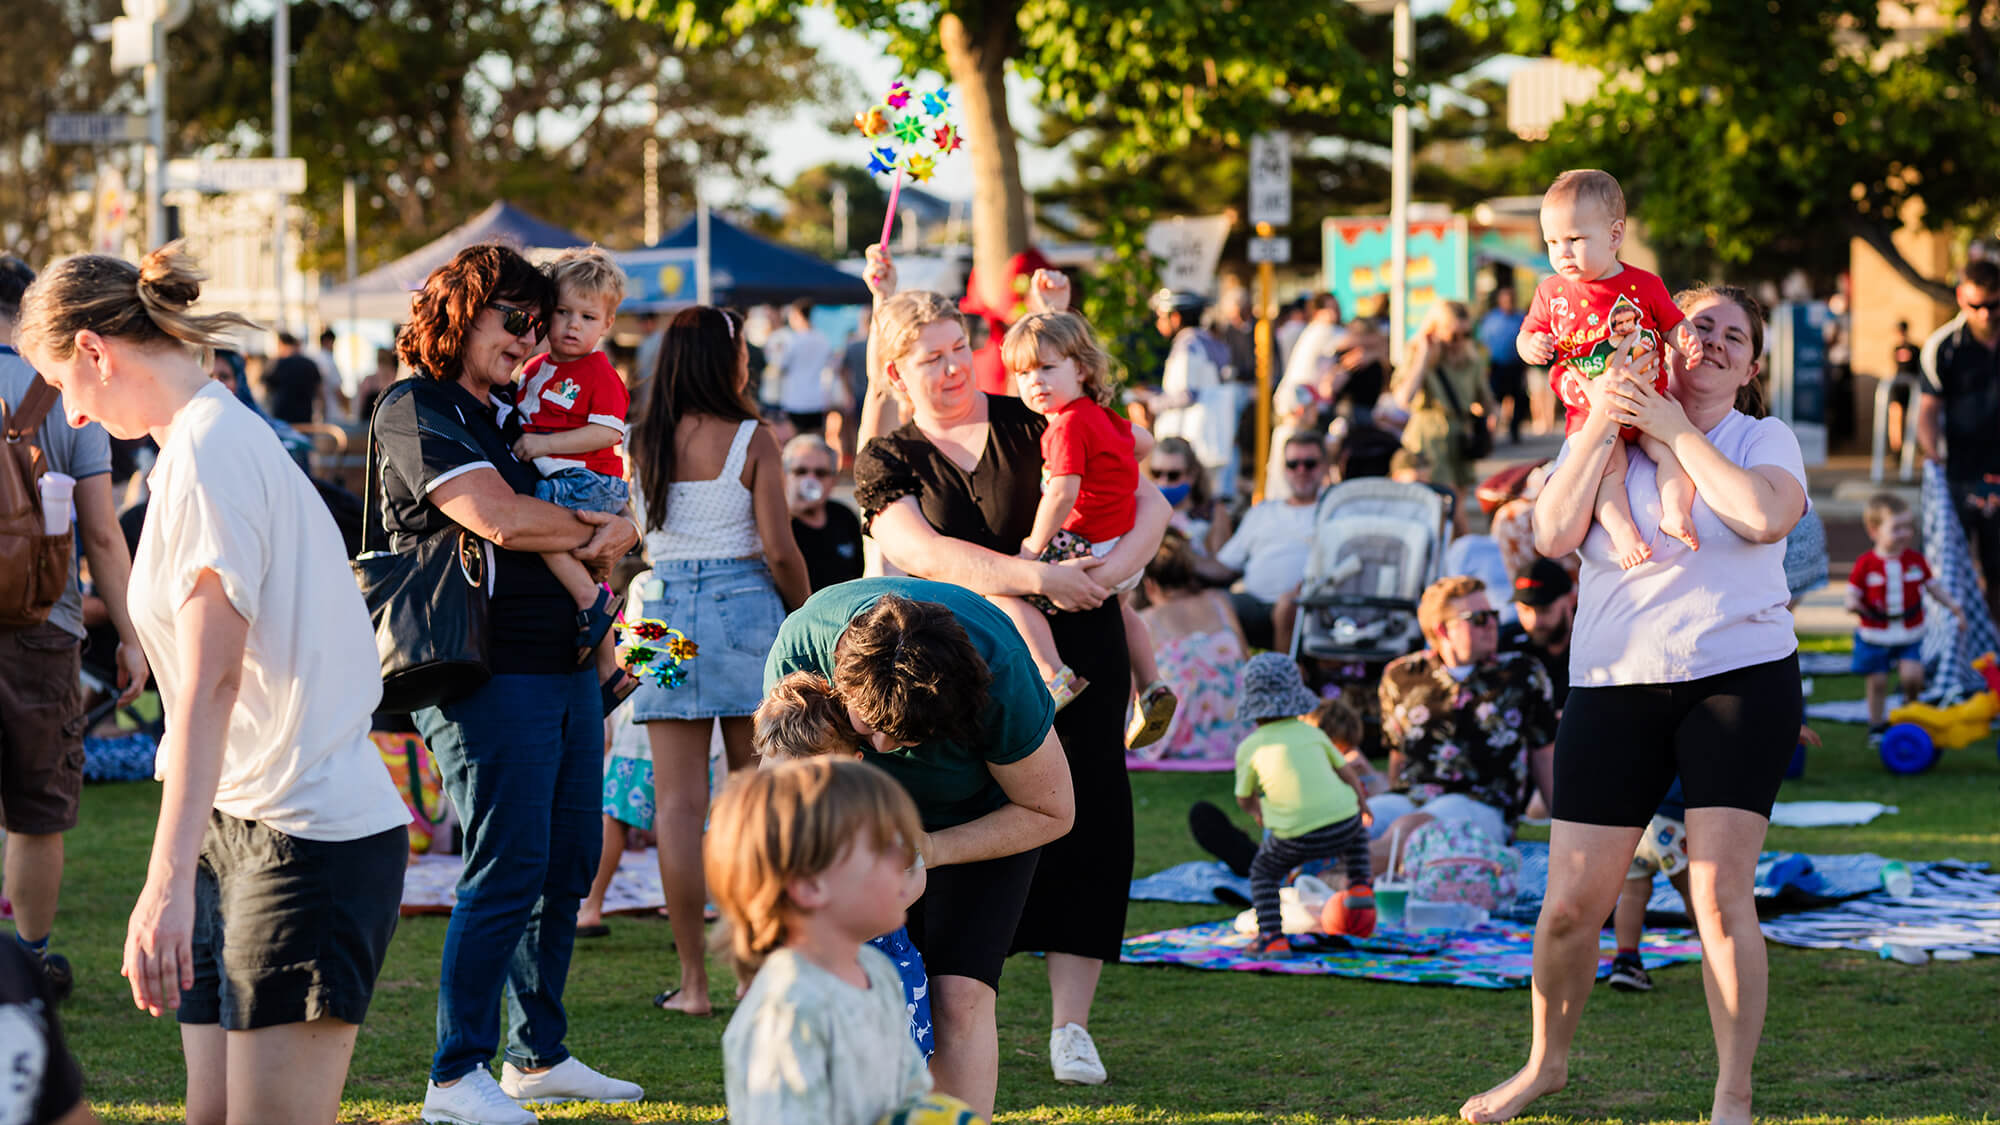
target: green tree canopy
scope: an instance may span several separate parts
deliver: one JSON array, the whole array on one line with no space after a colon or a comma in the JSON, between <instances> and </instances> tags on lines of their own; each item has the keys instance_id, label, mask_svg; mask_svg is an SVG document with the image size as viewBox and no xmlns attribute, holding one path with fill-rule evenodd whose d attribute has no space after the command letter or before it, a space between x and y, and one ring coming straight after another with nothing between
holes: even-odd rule
<instances>
[{"instance_id":1,"label":"green tree canopy","mask_svg":"<svg viewBox=\"0 0 2000 1125\"><path fill-rule=\"evenodd\" d=\"M1476 31L1500 35L1523 54L1547 54L1598 68L1609 77L1595 99L1570 109L1532 159L1542 175L1573 166L1601 167L1619 176L1651 242L1674 268L1691 273L1720 266L1774 276L1798 265L1823 276L1845 268L1850 237L1867 242L1910 282L1948 300L1944 279L1926 277L1899 253L1891 237L1918 201L1925 226L1991 229L2000 205L2000 147L1994 144L1994 122L2000 119L2000 66L1992 38L2000 13L1983 0L1941 0L1939 30L1899 29L1888 22L1906 7L1865 0L1660 0L1640 8L1607 0L1459 0L1456 13Z\"/></svg>"},{"instance_id":2,"label":"green tree canopy","mask_svg":"<svg viewBox=\"0 0 2000 1125\"><path fill-rule=\"evenodd\" d=\"M545 218L610 242L637 241L641 226L644 140L652 129L648 93L657 83L663 213L691 211L694 172L725 168L748 180L765 149L755 113L838 98L838 80L812 53L774 28L689 49L656 24L623 18L598 0L292 0L292 152L308 159L308 190L300 202L314 222L305 248L307 265L332 266L341 257L340 198L343 177L359 177L364 267L408 251L503 196ZM207 146L250 154L269 151L271 29L268 5L203 6L173 38L176 67L169 94L180 123L179 153Z\"/></svg>"},{"instance_id":3,"label":"green tree canopy","mask_svg":"<svg viewBox=\"0 0 2000 1125\"><path fill-rule=\"evenodd\" d=\"M58 112L131 111L132 85L111 75L106 49L92 45L90 25L118 14L116 0L9 0L7 33L0 37L0 249L17 254L38 268L55 254L82 248L89 236L91 208L67 206L71 193L90 189L91 173L101 159L123 166L130 151L49 145L43 128L48 114Z\"/></svg>"}]
</instances>

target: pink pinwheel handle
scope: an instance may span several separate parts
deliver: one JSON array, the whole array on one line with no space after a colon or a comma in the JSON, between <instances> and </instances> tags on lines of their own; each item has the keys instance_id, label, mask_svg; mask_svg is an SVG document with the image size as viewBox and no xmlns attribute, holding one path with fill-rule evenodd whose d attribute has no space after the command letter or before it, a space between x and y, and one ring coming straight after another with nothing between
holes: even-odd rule
<instances>
[{"instance_id":1,"label":"pink pinwheel handle","mask_svg":"<svg viewBox=\"0 0 2000 1125\"><path fill-rule=\"evenodd\" d=\"M893 231L903 174L903 170L898 166L892 185L888 200L883 229L879 243L886 252L888 248L889 240Z\"/></svg>"}]
</instances>

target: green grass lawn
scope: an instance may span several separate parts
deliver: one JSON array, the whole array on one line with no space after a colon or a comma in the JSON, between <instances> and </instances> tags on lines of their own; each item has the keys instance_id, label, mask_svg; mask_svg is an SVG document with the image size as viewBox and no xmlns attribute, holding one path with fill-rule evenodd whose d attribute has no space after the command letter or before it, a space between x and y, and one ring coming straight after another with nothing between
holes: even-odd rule
<instances>
[{"instance_id":1,"label":"green grass lawn","mask_svg":"<svg viewBox=\"0 0 2000 1125\"><path fill-rule=\"evenodd\" d=\"M1145 966L1112 966L1105 971L1092 1028L1113 1080L1102 1088L1060 1087L1048 1075L1046 979L1031 957L1011 961L1000 999L1001 1121L1220 1123L1452 1119L1459 1102L1519 1066L1528 1043L1528 994ZM1758 1109L1774 1120L1990 1121L2000 1110L2000 958L1911 968L1860 954L1771 948L1772 1005L1758 1062ZM137 1013L117 972L127 914L141 884L157 805L156 785L90 787L71 849L57 945L75 961L79 985L64 1013L93 1104L111 1121L178 1121L185 1080L174 1027ZM718 1019L669 1016L648 1006L672 965L667 925L654 919L613 918L610 938L580 944L569 983L570 1048L599 1069L644 1084L650 1099L633 1108L547 1110L547 1120L705 1122L723 1119L719 1040L728 1009L727 974L716 972ZM1879 799L1903 810L1860 829L1773 830L1771 847L1820 852L1870 851L1913 859L1956 857L2000 864L2000 770L1991 741L1947 755L1930 775L1892 778L1865 748L1860 727L1827 726L1803 778L1786 784L1784 799ZM1635 997L1599 988L1584 1019L1568 1090L1540 1104L1551 1120L1698 1121L1707 1109L1714 1065L1698 968L1689 964L1657 971L1655 992ZM343 1120L414 1121L432 1048L436 970L446 920L430 917L403 920L354 1059ZM1229 803L1225 776L1136 775L1139 874L1200 856L1183 828L1187 806L1198 797ZM1133 904L1130 934L1222 917L1228 908ZM1858 680L1820 678L1819 698L1855 697Z\"/></svg>"}]
</instances>

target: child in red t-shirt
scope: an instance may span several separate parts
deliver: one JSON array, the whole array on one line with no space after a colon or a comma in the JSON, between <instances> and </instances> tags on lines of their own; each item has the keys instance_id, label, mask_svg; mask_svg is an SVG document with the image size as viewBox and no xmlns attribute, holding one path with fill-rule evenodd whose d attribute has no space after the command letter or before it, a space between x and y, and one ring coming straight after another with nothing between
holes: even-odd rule
<instances>
[{"instance_id":1,"label":"child in red t-shirt","mask_svg":"<svg viewBox=\"0 0 2000 1125\"><path fill-rule=\"evenodd\" d=\"M1590 411L1582 382L1601 375L1621 348L1634 358L1652 350L1658 354L1654 388L1664 394L1668 388L1664 344L1671 340L1691 365L1699 361L1699 343L1659 277L1618 261L1625 223L1625 200L1616 179L1598 170L1565 171L1544 194L1541 223L1555 275L1540 283L1516 341L1524 361L1550 367L1551 387L1568 409L1566 434L1576 434ZM1595 517L1611 537L1613 552L1627 569L1650 559L1651 550L1634 519L1625 486L1626 444L1637 440L1656 465L1663 512L1659 530L1698 549L1692 515L1695 487L1670 448L1625 426L1595 497Z\"/></svg>"},{"instance_id":2,"label":"child in red t-shirt","mask_svg":"<svg viewBox=\"0 0 2000 1125\"><path fill-rule=\"evenodd\" d=\"M1928 593L1964 623L1965 612L1937 581L1921 553L1913 548L1914 517L1905 501L1890 492L1871 497L1864 510L1864 525L1873 547L1860 555L1850 574L1845 607L1860 619L1853 640L1852 673L1864 676L1871 745L1878 744L1887 727L1885 714L1888 672L1897 670L1905 702L1914 702L1924 689L1924 673L1920 650L1925 627L1922 594Z\"/></svg>"},{"instance_id":3,"label":"child in red t-shirt","mask_svg":"<svg viewBox=\"0 0 2000 1125\"><path fill-rule=\"evenodd\" d=\"M571 509L617 513L628 509L629 492L618 447L626 437L629 394L621 377L598 346L624 296L624 273L598 248L565 249L548 267L559 293L551 326L547 353L530 358L522 370L517 405L523 419L523 435L513 447L516 456L532 462L544 477L535 490L537 498ZM606 640L624 599L593 580L582 563L565 552L550 552L540 556L578 605L580 662L596 651L601 681L615 677L615 656Z\"/></svg>"},{"instance_id":4,"label":"child in red t-shirt","mask_svg":"<svg viewBox=\"0 0 2000 1125\"><path fill-rule=\"evenodd\" d=\"M1152 438L1104 405L1110 400L1109 360L1086 322L1074 313L1056 312L1027 316L1010 328L1001 347L1003 363L1016 380L1023 403L1048 421L1042 439L1044 493L1020 555L1047 561L1106 556L1134 526L1137 513L1138 459L1151 453ZM1137 747L1164 735L1177 699L1158 677L1149 633L1134 610L1120 601L1135 682L1140 684L1138 718L1128 742ZM992 599L1017 625L1060 708L1088 685L1061 661L1044 614L1057 611L1045 601L1003 596ZM1137 573L1117 588L1120 593L1137 585ZM1045 271L1038 271L1030 285L1041 285Z\"/></svg>"}]
</instances>

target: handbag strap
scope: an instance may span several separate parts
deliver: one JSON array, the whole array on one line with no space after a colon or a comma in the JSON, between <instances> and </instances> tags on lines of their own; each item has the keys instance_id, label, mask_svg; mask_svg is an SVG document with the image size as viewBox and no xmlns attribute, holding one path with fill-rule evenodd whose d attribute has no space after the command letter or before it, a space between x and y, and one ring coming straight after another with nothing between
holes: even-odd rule
<instances>
[{"instance_id":1,"label":"handbag strap","mask_svg":"<svg viewBox=\"0 0 2000 1125\"><path fill-rule=\"evenodd\" d=\"M1440 362L1431 373L1442 390L1451 412L1463 420L1469 421L1469 417Z\"/></svg>"},{"instance_id":2,"label":"handbag strap","mask_svg":"<svg viewBox=\"0 0 2000 1125\"><path fill-rule=\"evenodd\" d=\"M377 401L374 415L370 417L366 444L364 485L365 491L363 521L361 532L361 554L370 554L370 531L374 530L379 537L385 534L381 524L381 496L380 467L377 455L378 445L374 419L389 402L402 395L414 393L414 385L406 385L410 380L403 380L386 390Z\"/></svg>"}]
</instances>

